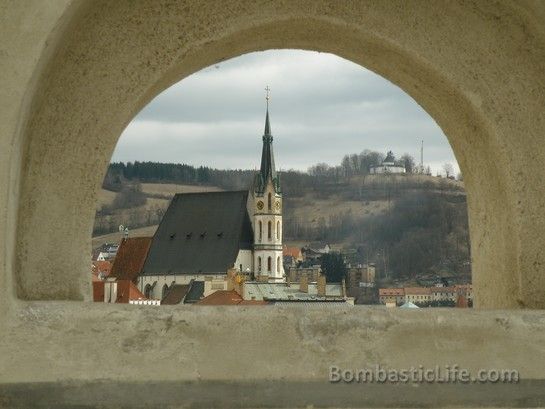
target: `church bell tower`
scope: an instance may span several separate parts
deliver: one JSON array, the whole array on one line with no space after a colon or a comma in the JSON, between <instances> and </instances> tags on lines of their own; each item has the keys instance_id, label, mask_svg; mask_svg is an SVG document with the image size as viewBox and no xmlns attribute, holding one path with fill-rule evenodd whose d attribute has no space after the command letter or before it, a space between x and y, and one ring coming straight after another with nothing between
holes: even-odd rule
<instances>
[{"instance_id":1,"label":"church bell tower","mask_svg":"<svg viewBox=\"0 0 545 409\"><path fill-rule=\"evenodd\" d=\"M270 282L281 282L285 281L282 256L283 256L282 239L282 194L280 184L280 176L275 169L273 149L273 137L271 131L268 108L270 87L266 87L266 93L267 105L264 134L262 138L263 143L260 172L256 174L252 188L253 206L254 250L254 275L259 276L266 276Z\"/></svg>"}]
</instances>

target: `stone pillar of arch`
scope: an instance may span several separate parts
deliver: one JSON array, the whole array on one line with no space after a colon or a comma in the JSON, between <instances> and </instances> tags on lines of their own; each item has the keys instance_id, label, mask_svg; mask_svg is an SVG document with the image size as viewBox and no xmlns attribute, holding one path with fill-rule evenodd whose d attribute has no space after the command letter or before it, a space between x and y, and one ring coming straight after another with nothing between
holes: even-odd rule
<instances>
[{"instance_id":1,"label":"stone pillar of arch","mask_svg":"<svg viewBox=\"0 0 545 409\"><path fill-rule=\"evenodd\" d=\"M545 308L545 150L543 143L545 90L544 3L525 1L492 3L453 1L447 3L366 1L350 3L327 1L258 2L230 0L220 9L212 2L179 3L166 1L132 2L127 0L112 2L57 1L54 5L33 1L9 4L2 15L1 84L0 135L0 282L3 309L17 298L32 300L90 300L88 277L90 242L96 196L118 137L135 114L162 90L203 67L247 52L275 48L295 48L331 52L377 72L409 93L437 122L448 137L464 175L467 188L476 306L487 308ZM56 258L60 246L65 256Z\"/></svg>"}]
</instances>

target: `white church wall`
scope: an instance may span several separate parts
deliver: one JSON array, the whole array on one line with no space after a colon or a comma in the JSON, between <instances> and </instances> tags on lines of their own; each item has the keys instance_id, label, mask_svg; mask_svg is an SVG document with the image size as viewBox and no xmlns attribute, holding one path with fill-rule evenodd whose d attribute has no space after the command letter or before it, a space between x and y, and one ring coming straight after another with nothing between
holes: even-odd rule
<instances>
[{"instance_id":1,"label":"white church wall","mask_svg":"<svg viewBox=\"0 0 545 409\"><path fill-rule=\"evenodd\" d=\"M406 173L406 171L404 167L400 166L381 166L377 167L373 167L370 169L370 173L373 174L401 174Z\"/></svg>"},{"instance_id":2,"label":"white church wall","mask_svg":"<svg viewBox=\"0 0 545 409\"><path fill-rule=\"evenodd\" d=\"M138 282L138 289L145 295L145 288L147 284L153 286L150 296L151 298L160 300L162 297L162 289L165 284L170 287L173 282L180 285L189 284L191 280L200 281L205 281L208 279L223 279L226 277L226 273L219 273L215 274L194 274L164 275L140 276ZM152 285L156 282L155 286Z\"/></svg>"},{"instance_id":3,"label":"white church wall","mask_svg":"<svg viewBox=\"0 0 545 409\"><path fill-rule=\"evenodd\" d=\"M242 272L253 271L253 251L251 250L239 250L236 260L234 264L234 267Z\"/></svg>"},{"instance_id":4,"label":"white church wall","mask_svg":"<svg viewBox=\"0 0 545 409\"><path fill-rule=\"evenodd\" d=\"M261 250L254 255L255 275L268 275L273 278L280 278L284 275L283 262L281 253L277 250ZM271 259L271 268L269 272L268 265L268 260L269 256ZM261 257L261 271L259 268L259 257Z\"/></svg>"}]
</instances>

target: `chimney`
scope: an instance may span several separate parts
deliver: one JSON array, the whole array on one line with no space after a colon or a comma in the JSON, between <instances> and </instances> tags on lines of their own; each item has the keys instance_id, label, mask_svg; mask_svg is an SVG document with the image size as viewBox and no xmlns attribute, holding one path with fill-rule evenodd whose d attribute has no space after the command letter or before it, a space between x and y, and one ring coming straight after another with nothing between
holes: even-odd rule
<instances>
[{"instance_id":1,"label":"chimney","mask_svg":"<svg viewBox=\"0 0 545 409\"><path fill-rule=\"evenodd\" d=\"M320 297L325 297L326 295L326 279L325 275L320 275L317 280L317 295Z\"/></svg>"},{"instance_id":2,"label":"chimney","mask_svg":"<svg viewBox=\"0 0 545 409\"><path fill-rule=\"evenodd\" d=\"M290 281L292 282L296 282L297 280L296 270L295 268L291 268L289 269L289 273Z\"/></svg>"},{"instance_id":3,"label":"chimney","mask_svg":"<svg viewBox=\"0 0 545 409\"><path fill-rule=\"evenodd\" d=\"M234 289L240 296L244 298L244 286L245 280L243 276L240 276L240 282L238 283L237 284Z\"/></svg>"},{"instance_id":4,"label":"chimney","mask_svg":"<svg viewBox=\"0 0 545 409\"><path fill-rule=\"evenodd\" d=\"M235 286L236 272L237 271L233 268L232 268L227 271L227 275L226 279L227 283L227 290L233 290Z\"/></svg>"},{"instance_id":5,"label":"chimney","mask_svg":"<svg viewBox=\"0 0 545 409\"><path fill-rule=\"evenodd\" d=\"M308 293L308 278L306 274L302 274L300 280L300 292L303 292Z\"/></svg>"}]
</instances>

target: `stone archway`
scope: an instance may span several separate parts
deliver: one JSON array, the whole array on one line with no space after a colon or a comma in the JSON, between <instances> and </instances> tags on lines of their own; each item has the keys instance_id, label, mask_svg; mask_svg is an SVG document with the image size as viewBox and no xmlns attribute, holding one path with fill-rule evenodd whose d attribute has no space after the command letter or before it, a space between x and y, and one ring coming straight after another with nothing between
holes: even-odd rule
<instances>
[{"instance_id":1,"label":"stone archway","mask_svg":"<svg viewBox=\"0 0 545 409\"><path fill-rule=\"evenodd\" d=\"M333 52L367 67L396 83L416 99L436 120L448 136L463 172L467 185L477 301L480 307L544 307L545 298L544 176L545 150L542 144L545 98L545 5L531 1L475 2L291 1L265 2L226 0L218 8L215 2L109 1L29 1L0 5L0 225L0 368L0 394L8 406L55 405L67 399L66 405L141 405L153 394L155 407L187 404L189 398L206 408L228 399L227 407L267 400L269 407L286 403L343 406L380 405L446 405L536 402L544 400L544 311L421 311L418 316L398 311L354 309L345 312L289 309L245 310L244 331L238 331L241 316L221 309L173 308L150 309L52 300L88 300L88 258L95 195L118 136L131 118L155 95L174 82L211 63L249 51L285 47ZM430 368L455 362L465 368L516 368L533 383L463 393L433 385L428 388L365 389L345 388L325 382L329 365L350 366L371 361L398 368L421 364ZM226 353L226 344L252 353L251 361ZM66 258L54 258L60 242Z\"/></svg>"},{"instance_id":2,"label":"stone archway","mask_svg":"<svg viewBox=\"0 0 545 409\"><path fill-rule=\"evenodd\" d=\"M54 45L55 52L39 74L24 136L24 163L21 170L15 265L17 293L22 299L88 299L87 258L95 194L119 135L133 116L156 94L178 80L209 64L250 51L287 47L331 52L370 68L403 88L432 115L447 135L463 171L467 188L476 300L479 307L545 307L545 256L543 252L545 219L541 214L545 201L539 181L543 179L545 152L539 145L543 102L543 55L541 31L535 30L524 4L474 4L471 8L460 1L434 6L416 2L404 7L378 2L356 3L350 8L328 2L288 2L284 4L228 2L221 12L210 3L185 5L160 1L136 6L129 1L79 5ZM61 263L49 256L60 242L68 243L67 256ZM512 62L517 59L517 76L512 75ZM453 19L441 19L441 15L457 16Z\"/></svg>"}]
</instances>

